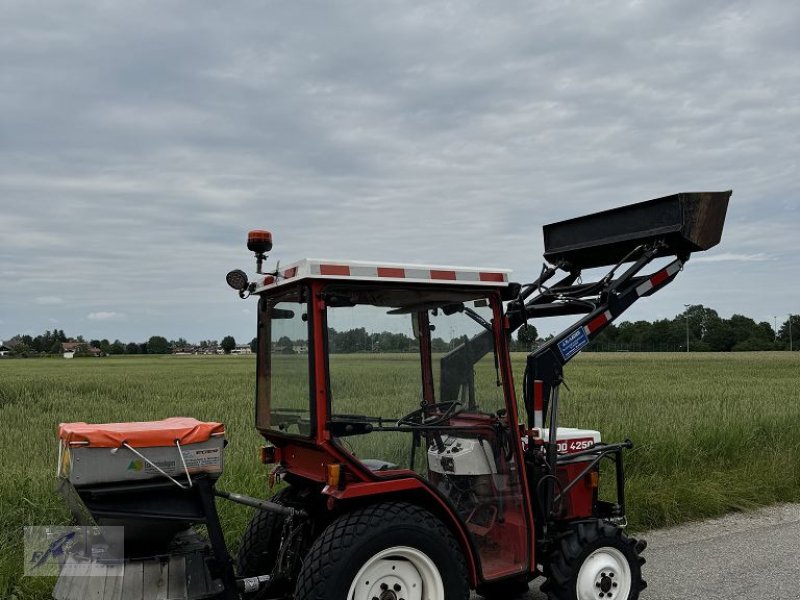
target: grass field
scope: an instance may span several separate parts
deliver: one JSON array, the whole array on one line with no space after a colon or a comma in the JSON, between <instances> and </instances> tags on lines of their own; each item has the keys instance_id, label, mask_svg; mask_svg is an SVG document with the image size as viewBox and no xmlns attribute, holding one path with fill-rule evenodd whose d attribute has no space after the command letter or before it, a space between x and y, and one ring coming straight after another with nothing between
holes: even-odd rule
<instances>
[{"instance_id":1,"label":"grass field","mask_svg":"<svg viewBox=\"0 0 800 600\"><path fill-rule=\"evenodd\" d=\"M570 390L562 396L561 424L600 429L607 441L631 438L637 445L627 459L629 515L633 529L655 527L781 501L800 501L800 353L716 354L586 354L575 360L566 373ZM261 441L253 427L253 359L249 357L134 357L69 360L0 360L0 598L47 599L53 582L42 578L22 578L22 526L66 523L69 519L60 497L54 493L56 452L55 433L58 422L150 420L179 415L226 422L230 444L226 452L226 468L220 487L257 496L267 494L266 470L257 460ZM248 509L224 502L221 518L233 546L251 514ZM380 385L393 385L379 357L353 355L336 357L346 369L348 361L374 361L376 385L364 393L381 398ZM394 378L394 382L414 380L418 362L409 357L393 368L408 369L408 378ZM515 356L520 377L524 355Z\"/></svg>"}]
</instances>

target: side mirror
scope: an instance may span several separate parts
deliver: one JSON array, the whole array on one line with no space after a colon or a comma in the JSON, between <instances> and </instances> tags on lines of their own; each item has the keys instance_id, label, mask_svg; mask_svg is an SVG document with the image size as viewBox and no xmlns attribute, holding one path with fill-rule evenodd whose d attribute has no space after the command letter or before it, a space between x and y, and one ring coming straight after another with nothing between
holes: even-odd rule
<instances>
[{"instance_id":1,"label":"side mirror","mask_svg":"<svg viewBox=\"0 0 800 600\"><path fill-rule=\"evenodd\" d=\"M270 318L274 320L279 319L291 319L295 317L295 312L287 309L283 309L273 308L270 312Z\"/></svg>"},{"instance_id":2,"label":"side mirror","mask_svg":"<svg viewBox=\"0 0 800 600\"><path fill-rule=\"evenodd\" d=\"M411 318L412 330L414 339L420 339L420 331L418 313L411 313Z\"/></svg>"},{"instance_id":3,"label":"side mirror","mask_svg":"<svg viewBox=\"0 0 800 600\"><path fill-rule=\"evenodd\" d=\"M503 301L514 300L518 298L520 294L522 287L520 283L514 282L510 282L508 286L501 292L501 297Z\"/></svg>"}]
</instances>

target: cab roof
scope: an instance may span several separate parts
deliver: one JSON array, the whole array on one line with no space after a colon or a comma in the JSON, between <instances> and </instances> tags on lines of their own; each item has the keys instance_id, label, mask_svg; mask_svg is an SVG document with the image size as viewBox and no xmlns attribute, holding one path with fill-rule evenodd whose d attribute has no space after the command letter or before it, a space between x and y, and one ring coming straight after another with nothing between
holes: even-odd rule
<instances>
[{"instance_id":1,"label":"cab roof","mask_svg":"<svg viewBox=\"0 0 800 600\"><path fill-rule=\"evenodd\" d=\"M347 261L306 258L286 266L281 266L278 273L259 278L254 294L270 290L285 284L303 279L322 279L379 282L397 282L454 285L460 284L498 289L508 287L511 270L504 269L410 264L385 263L358 261Z\"/></svg>"}]
</instances>

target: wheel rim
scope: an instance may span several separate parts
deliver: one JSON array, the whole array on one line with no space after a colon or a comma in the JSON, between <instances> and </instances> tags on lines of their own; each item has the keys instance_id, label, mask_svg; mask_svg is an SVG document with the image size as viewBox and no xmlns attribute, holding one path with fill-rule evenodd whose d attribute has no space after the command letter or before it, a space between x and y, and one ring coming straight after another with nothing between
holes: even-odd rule
<instances>
[{"instance_id":1,"label":"wheel rim","mask_svg":"<svg viewBox=\"0 0 800 600\"><path fill-rule=\"evenodd\" d=\"M411 547L394 547L382 551L370 558L361 568L354 578L347 596L347 600L444 600L444 585L438 569L433 561L423 552Z\"/></svg>"},{"instance_id":2,"label":"wheel rim","mask_svg":"<svg viewBox=\"0 0 800 600\"><path fill-rule=\"evenodd\" d=\"M628 561L622 552L615 548L609 547L604 547L595 551L586 558L578 574L576 588L578 600L627 600L631 590L631 569Z\"/></svg>"}]
</instances>

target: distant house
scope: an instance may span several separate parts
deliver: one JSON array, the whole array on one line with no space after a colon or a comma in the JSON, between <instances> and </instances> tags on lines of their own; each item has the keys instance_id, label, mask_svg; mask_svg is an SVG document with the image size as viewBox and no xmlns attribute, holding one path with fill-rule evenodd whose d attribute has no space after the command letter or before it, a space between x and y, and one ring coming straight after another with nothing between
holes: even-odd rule
<instances>
[{"instance_id":1,"label":"distant house","mask_svg":"<svg viewBox=\"0 0 800 600\"><path fill-rule=\"evenodd\" d=\"M204 355L211 355L215 354L222 353L222 350L216 346L200 346L194 348L194 353Z\"/></svg>"},{"instance_id":2,"label":"distant house","mask_svg":"<svg viewBox=\"0 0 800 600\"><path fill-rule=\"evenodd\" d=\"M21 344L21 340L15 337L2 343L2 353L0 353L0 356L10 356L13 352L17 346Z\"/></svg>"},{"instance_id":3,"label":"distant house","mask_svg":"<svg viewBox=\"0 0 800 600\"><path fill-rule=\"evenodd\" d=\"M0 343L0 357L4 357L10 355L12 348L8 346L4 343Z\"/></svg>"},{"instance_id":4,"label":"distant house","mask_svg":"<svg viewBox=\"0 0 800 600\"><path fill-rule=\"evenodd\" d=\"M231 354L238 354L242 355L247 354L251 354L252 352L251 348L249 344L242 344L240 345L236 345L234 349L232 349Z\"/></svg>"},{"instance_id":5,"label":"distant house","mask_svg":"<svg viewBox=\"0 0 800 600\"><path fill-rule=\"evenodd\" d=\"M173 355L191 355L199 353L199 348L191 346L186 346L184 347L175 347L171 350Z\"/></svg>"},{"instance_id":6,"label":"distant house","mask_svg":"<svg viewBox=\"0 0 800 600\"><path fill-rule=\"evenodd\" d=\"M82 349L86 355L98 357L103 354L100 349L83 342L70 341L61 343L63 356L66 359L70 359L74 358L75 354Z\"/></svg>"}]
</instances>

